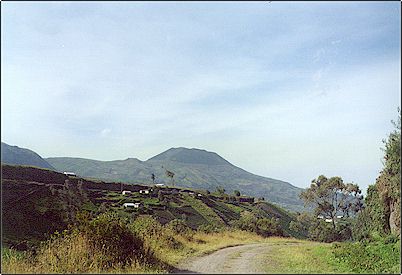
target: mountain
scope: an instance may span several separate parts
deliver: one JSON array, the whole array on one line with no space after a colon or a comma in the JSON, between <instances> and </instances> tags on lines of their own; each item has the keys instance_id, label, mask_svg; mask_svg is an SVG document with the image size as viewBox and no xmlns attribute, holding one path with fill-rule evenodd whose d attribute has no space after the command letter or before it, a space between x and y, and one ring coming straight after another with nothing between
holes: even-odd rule
<instances>
[{"instance_id":1,"label":"mountain","mask_svg":"<svg viewBox=\"0 0 402 275\"><path fill-rule=\"evenodd\" d=\"M213 152L209 152L205 150L196 149L194 148L190 149L182 147L178 148L172 148L149 159L150 162L155 161L173 161L181 163L194 164L217 165L230 165L230 163L221 157L217 154Z\"/></svg>"},{"instance_id":2,"label":"mountain","mask_svg":"<svg viewBox=\"0 0 402 275\"><path fill-rule=\"evenodd\" d=\"M5 143L1 142L1 162L9 164L24 165L34 166L47 169L56 170L51 165L35 152L25 148L21 148L17 146L11 146Z\"/></svg>"},{"instance_id":3,"label":"mountain","mask_svg":"<svg viewBox=\"0 0 402 275\"><path fill-rule=\"evenodd\" d=\"M65 157L47 158L46 160L59 171L71 171L82 177L96 178L108 181L118 181L132 183L152 184L151 173L155 174L156 178L155 182L172 185L171 178L166 176L166 169L174 173L174 182L176 186L187 187L195 189L207 189L211 191L215 191L217 187L223 187L227 193L233 193L234 190L238 190L243 194L258 197L263 197L269 201L277 204L289 210L295 211L299 211L303 210L303 203L298 196L303 189L294 186L289 183L275 179L255 175L235 166L215 153L193 148L191 149L181 147L179 148L172 148L145 161L141 161L134 158L129 158L125 160L105 161L101 161L78 158L69 158Z\"/></svg>"}]
</instances>

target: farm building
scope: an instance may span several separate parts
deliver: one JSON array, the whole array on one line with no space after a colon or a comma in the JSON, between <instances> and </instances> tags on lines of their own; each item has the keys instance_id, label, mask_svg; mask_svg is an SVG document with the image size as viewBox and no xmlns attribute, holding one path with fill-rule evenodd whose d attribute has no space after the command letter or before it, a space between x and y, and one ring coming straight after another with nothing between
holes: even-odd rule
<instances>
[{"instance_id":1,"label":"farm building","mask_svg":"<svg viewBox=\"0 0 402 275\"><path fill-rule=\"evenodd\" d=\"M142 194L149 194L150 192L150 190L146 189L142 190L140 190L139 193Z\"/></svg>"},{"instance_id":2,"label":"farm building","mask_svg":"<svg viewBox=\"0 0 402 275\"><path fill-rule=\"evenodd\" d=\"M76 177L76 174L73 172L63 172L63 174L69 176Z\"/></svg>"},{"instance_id":3,"label":"farm building","mask_svg":"<svg viewBox=\"0 0 402 275\"><path fill-rule=\"evenodd\" d=\"M123 193L121 194L126 195L130 194L133 192L126 190L125 190L121 192Z\"/></svg>"},{"instance_id":4,"label":"farm building","mask_svg":"<svg viewBox=\"0 0 402 275\"><path fill-rule=\"evenodd\" d=\"M135 208L139 208L141 204L139 203L125 203L122 205L126 208L131 207Z\"/></svg>"}]
</instances>

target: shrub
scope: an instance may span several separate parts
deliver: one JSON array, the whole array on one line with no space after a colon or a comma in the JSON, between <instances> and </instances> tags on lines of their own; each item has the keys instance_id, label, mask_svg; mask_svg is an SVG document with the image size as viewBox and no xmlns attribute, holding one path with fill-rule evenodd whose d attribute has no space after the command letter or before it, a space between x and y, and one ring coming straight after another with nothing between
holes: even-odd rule
<instances>
[{"instance_id":1,"label":"shrub","mask_svg":"<svg viewBox=\"0 0 402 275\"><path fill-rule=\"evenodd\" d=\"M100 215L83 227L83 231L92 249L102 251L106 256L103 261L105 266L110 267L115 264L120 263L124 265L130 262L134 258L140 258L149 253L150 252L145 253L144 250L143 241L129 229L126 223L114 213L105 213Z\"/></svg>"},{"instance_id":2,"label":"shrub","mask_svg":"<svg viewBox=\"0 0 402 275\"><path fill-rule=\"evenodd\" d=\"M172 231L176 234L179 234L187 237L193 235L193 231L183 220L173 219L175 220L171 220L166 226L167 229Z\"/></svg>"},{"instance_id":3,"label":"shrub","mask_svg":"<svg viewBox=\"0 0 402 275\"><path fill-rule=\"evenodd\" d=\"M184 245L175 239L176 233L167 226L162 226L157 220L150 216L140 216L135 219L130 225L130 229L142 239L144 243L144 245L147 249L160 250L161 248L178 249Z\"/></svg>"},{"instance_id":4,"label":"shrub","mask_svg":"<svg viewBox=\"0 0 402 275\"><path fill-rule=\"evenodd\" d=\"M223 231L223 227L219 227L210 223L206 224L203 224L198 227L197 230L199 232L210 234L211 233L217 233Z\"/></svg>"},{"instance_id":5,"label":"shrub","mask_svg":"<svg viewBox=\"0 0 402 275\"><path fill-rule=\"evenodd\" d=\"M357 273L400 273L400 241L393 243L385 243L384 241L370 242L365 241L363 242L334 244L333 249L333 254L339 265L350 271Z\"/></svg>"},{"instance_id":6,"label":"shrub","mask_svg":"<svg viewBox=\"0 0 402 275\"><path fill-rule=\"evenodd\" d=\"M233 226L241 230L249 231L250 232L254 232L260 235L265 237L272 236L283 236L283 231L279 223L276 219L272 218L258 218L252 213L248 211L243 211L241 215L240 219L233 222L232 223Z\"/></svg>"}]
</instances>

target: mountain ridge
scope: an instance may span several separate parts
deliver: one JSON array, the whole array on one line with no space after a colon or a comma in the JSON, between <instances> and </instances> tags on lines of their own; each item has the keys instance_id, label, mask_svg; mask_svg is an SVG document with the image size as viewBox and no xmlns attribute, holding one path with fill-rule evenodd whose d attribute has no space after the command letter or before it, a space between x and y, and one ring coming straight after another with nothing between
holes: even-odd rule
<instances>
[{"instance_id":1,"label":"mountain ridge","mask_svg":"<svg viewBox=\"0 0 402 275\"><path fill-rule=\"evenodd\" d=\"M7 144L8 143L1 142L1 162L9 164L20 165L27 165L54 170L56 169L51 165L37 153L29 149Z\"/></svg>"},{"instance_id":2,"label":"mountain ridge","mask_svg":"<svg viewBox=\"0 0 402 275\"><path fill-rule=\"evenodd\" d=\"M139 184L148 184L159 183L197 189L206 189L214 192L217 188L224 188L228 194L237 190L247 195L258 197L263 197L280 206L292 211L302 211L304 207L299 195L303 189L295 186L288 182L272 178L256 175L234 165L215 152L211 152L203 149L179 147L172 147L144 161L131 157L121 160L106 161L75 157L58 157L42 158L36 153L28 149L11 146L2 142L2 162L11 164L35 166L61 172L68 171L87 178L96 178L101 180ZM173 179L166 175L167 170L175 174ZM150 175L155 174L155 181Z\"/></svg>"},{"instance_id":3,"label":"mountain ridge","mask_svg":"<svg viewBox=\"0 0 402 275\"><path fill-rule=\"evenodd\" d=\"M134 158L128 158L124 160L103 161L80 158L56 157L45 159L59 171L71 171L85 177L98 178L103 180L152 184L151 174L154 174L156 178L155 183L173 184L172 179L166 176L166 170L172 171L175 175L174 182L177 186L214 190L219 187L223 187L229 193L238 190L246 194L259 197L264 197L275 203L289 210L296 211L301 211L304 205L298 196L303 189L295 186L287 182L254 174L232 164L220 156L219 154L202 149L179 147L173 147L144 161Z\"/></svg>"}]
</instances>

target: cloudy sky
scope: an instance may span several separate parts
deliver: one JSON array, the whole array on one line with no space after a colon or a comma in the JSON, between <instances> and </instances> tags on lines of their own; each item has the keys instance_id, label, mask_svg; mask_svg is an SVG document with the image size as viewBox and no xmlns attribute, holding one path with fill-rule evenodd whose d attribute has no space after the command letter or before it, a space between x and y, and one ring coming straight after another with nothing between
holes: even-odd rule
<instances>
[{"instance_id":1,"label":"cloudy sky","mask_svg":"<svg viewBox=\"0 0 402 275\"><path fill-rule=\"evenodd\" d=\"M287 181L297 186L307 187L317 175L340 176L365 188L374 181L382 167L382 141L393 128L391 120L396 119L401 87L401 6L399 2L319 2L252 2L190 3L96 2L12 3L2 3L1 21L1 140L9 144L32 149L44 157L65 156L110 160L134 157L145 160L171 147L200 148L216 152L232 163L253 173Z\"/></svg>"}]
</instances>

